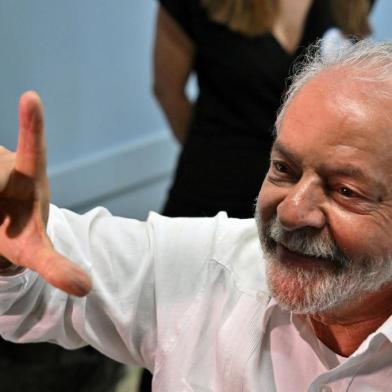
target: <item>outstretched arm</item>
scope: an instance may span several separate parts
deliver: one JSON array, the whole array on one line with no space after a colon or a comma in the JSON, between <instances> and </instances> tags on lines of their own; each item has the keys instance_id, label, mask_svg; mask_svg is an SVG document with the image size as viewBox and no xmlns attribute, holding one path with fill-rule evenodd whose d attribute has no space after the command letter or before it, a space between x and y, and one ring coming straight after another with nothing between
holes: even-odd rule
<instances>
[{"instance_id":1,"label":"outstretched arm","mask_svg":"<svg viewBox=\"0 0 392 392\"><path fill-rule=\"evenodd\" d=\"M4 148L0 148L0 268L4 269L11 264L28 268L37 272L47 281L54 286L74 295L81 296L85 295L91 290L91 282L89 276L79 267L57 252L53 247L46 233L46 224L48 219L49 197L49 189L46 171L46 147L44 131L44 122L43 105L38 95L34 92L27 92L20 97L19 110L19 136L16 154L12 153Z\"/></svg>"},{"instance_id":2,"label":"outstretched arm","mask_svg":"<svg viewBox=\"0 0 392 392\"><path fill-rule=\"evenodd\" d=\"M156 371L165 362L167 351L177 345L181 348L180 334L186 340L190 319L195 320L199 326L198 315L205 318L204 307L199 308L200 294L204 292L205 304L210 309L210 292L205 290L207 283L217 275L209 276L210 261L217 243L237 243L230 239L223 241L223 236L230 226L227 217L220 215L216 218L170 219L152 213L146 222L112 216L101 207L80 215L52 206L48 217L48 191L42 105L37 94L29 92L20 99L20 137L16 155L0 148L0 255L17 265L31 269L10 277L0 276L0 334L6 339L17 342L51 341L68 348L77 348L87 343L116 360L140 365ZM83 270L58 253L59 251L90 271L94 287L89 296L82 298L69 296L45 283L44 279L63 290L76 295L86 294L91 287L90 279ZM197 309L201 312L196 315L189 312Z\"/></svg>"}]
</instances>

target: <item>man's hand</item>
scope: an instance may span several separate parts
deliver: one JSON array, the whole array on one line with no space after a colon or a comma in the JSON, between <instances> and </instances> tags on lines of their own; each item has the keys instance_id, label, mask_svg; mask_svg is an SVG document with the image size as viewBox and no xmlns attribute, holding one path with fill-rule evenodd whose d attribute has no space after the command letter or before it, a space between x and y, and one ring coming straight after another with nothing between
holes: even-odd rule
<instances>
[{"instance_id":1,"label":"man's hand","mask_svg":"<svg viewBox=\"0 0 392 392\"><path fill-rule=\"evenodd\" d=\"M46 224L48 219L49 203L49 190L46 169L46 148L44 130L43 106L38 95L33 92L28 92L21 96L19 107L19 136L16 154L10 152L4 148L0 146L0 256L0 269L4 262L4 258L16 265L23 266L37 272L52 285L74 295L81 296L85 295L91 290L91 282L86 272L55 251L46 233Z\"/></svg>"}]
</instances>

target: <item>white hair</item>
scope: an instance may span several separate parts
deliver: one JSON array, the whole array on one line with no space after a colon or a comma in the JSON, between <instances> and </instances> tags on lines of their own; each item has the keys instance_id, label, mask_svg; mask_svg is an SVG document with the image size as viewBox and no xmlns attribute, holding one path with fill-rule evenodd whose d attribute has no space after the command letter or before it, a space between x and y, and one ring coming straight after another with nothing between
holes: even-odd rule
<instances>
[{"instance_id":1,"label":"white hair","mask_svg":"<svg viewBox=\"0 0 392 392\"><path fill-rule=\"evenodd\" d=\"M309 81L323 72L334 68L347 70L347 78L361 82L374 84L374 86L368 89L368 94L370 98L379 98L392 99L392 41L380 42L375 42L370 39L366 39L353 44L349 46L344 46L339 49L335 49L326 55L323 51L323 41L321 40L309 47L306 53L297 64L294 65L294 73L290 80L291 84L285 96L277 117L276 128L278 130L281 124L282 119L289 105L298 93Z\"/></svg>"}]
</instances>

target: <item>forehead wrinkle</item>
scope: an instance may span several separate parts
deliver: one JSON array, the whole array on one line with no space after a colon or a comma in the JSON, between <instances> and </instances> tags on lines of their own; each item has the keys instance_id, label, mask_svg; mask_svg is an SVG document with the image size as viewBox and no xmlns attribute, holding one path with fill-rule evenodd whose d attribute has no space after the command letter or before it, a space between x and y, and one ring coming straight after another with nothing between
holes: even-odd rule
<instances>
[{"instance_id":1,"label":"forehead wrinkle","mask_svg":"<svg viewBox=\"0 0 392 392\"><path fill-rule=\"evenodd\" d=\"M301 159L297 153L290 151L285 147L283 146L284 145L277 140L273 143L272 150L272 151L276 151L281 154L285 156L287 159L293 163L297 163L301 161Z\"/></svg>"}]
</instances>

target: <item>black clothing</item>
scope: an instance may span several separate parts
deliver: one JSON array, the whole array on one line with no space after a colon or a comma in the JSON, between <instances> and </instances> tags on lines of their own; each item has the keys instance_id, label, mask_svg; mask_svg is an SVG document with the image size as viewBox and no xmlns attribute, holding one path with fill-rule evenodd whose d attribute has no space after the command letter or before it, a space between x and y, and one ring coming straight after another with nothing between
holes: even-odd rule
<instances>
[{"instance_id":1,"label":"black clothing","mask_svg":"<svg viewBox=\"0 0 392 392\"><path fill-rule=\"evenodd\" d=\"M200 6L198 0L159 0L162 6L178 23L194 42L196 47L194 70L198 81L199 91L188 135L179 160L175 178L163 214L171 216L211 216L222 210L226 210L229 216L245 218L253 216L254 202L268 168L274 123L294 60L299 56L306 46L323 36L329 28L334 26L331 15L329 2L324 0L314 0L306 19L304 31L298 50L290 55L280 44L270 32L254 38L246 37L208 19L206 12Z\"/></svg>"},{"instance_id":2,"label":"black clothing","mask_svg":"<svg viewBox=\"0 0 392 392\"><path fill-rule=\"evenodd\" d=\"M66 350L57 345L48 343L18 344L11 343L0 339L0 372L1 376L0 387L0 392L18 392L22 391L31 392L114 392L119 380L125 375L125 366L106 357L90 347L74 350Z\"/></svg>"},{"instance_id":3,"label":"black clothing","mask_svg":"<svg viewBox=\"0 0 392 392\"><path fill-rule=\"evenodd\" d=\"M199 0L159 0L162 6L177 22L194 43L196 47L194 70L197 77L199 92L187 138L180 156L174 181L162 214L169 216L213 216L223 209L231 217L248 218L254 215L254 203L268 168L273 129L277 112L282 102L282 96L287 87L287 79L294 61L303 51L305 47L322 37L329 28L334 26L331 16L329 0L314 0L306 19L303 35L298 48L293 54L289 54L270 32L254 38L246 37L208 19L206 12L200 6ZM140 388L141 392L151 391L151 375L144 370Z\"/></svg>"},{"instance_id":4,"label":"black clothing","mask_svg":"<svg viewBox=\"0 0 392 392\"><path fill-rule=\"evenodd\" d=\"M273 141L272 134L277 112L282 102L282 97L288 86L287 79L291 72L293 64L310 44L323 37L327 30L335 26L332 16L330 0L313 0L305 21L303 35L297 50L293 54L288 53L270 32L252 38L246 37L208 19L206 12L201 8L199 0L158 0L161 4L192 40L196 48L194 71L197 76L199 91L186 141L179 159L175 178L162 214L169 216L213 216L223 209L231 217L248 218L254 215L254 203L269 165L270 149ZM151 391L151 375L144 370L140 391Z\"/></svg>"}]
</instances>

